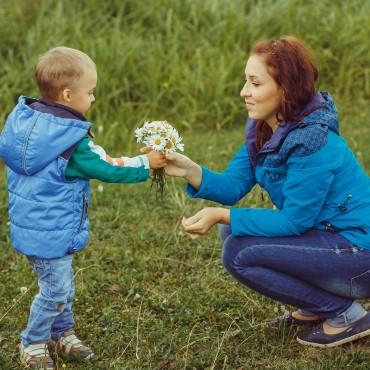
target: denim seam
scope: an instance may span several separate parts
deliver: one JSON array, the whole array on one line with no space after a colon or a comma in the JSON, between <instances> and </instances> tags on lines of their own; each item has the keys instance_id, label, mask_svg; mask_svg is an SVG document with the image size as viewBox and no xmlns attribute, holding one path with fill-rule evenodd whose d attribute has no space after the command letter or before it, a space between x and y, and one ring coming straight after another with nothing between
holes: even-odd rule
<instances>
[{"instance_id":1,"label":"denim seam","mask_svg":"<svg viewBox=\"0 0 370 370\"><path fill-rule=\"evenodd\" d=\"M295 245L287 244L274 244L268 243L270 244L252 244L248 246L248 248L261 247L276 247L292 249L303 249L311 251L313 250L316 251L331 251L344 250L353 249L353 247L348 247L342 248L338 246L337 247L325 248L314 248L306 246Z\"/></svg>"}]
</instances>

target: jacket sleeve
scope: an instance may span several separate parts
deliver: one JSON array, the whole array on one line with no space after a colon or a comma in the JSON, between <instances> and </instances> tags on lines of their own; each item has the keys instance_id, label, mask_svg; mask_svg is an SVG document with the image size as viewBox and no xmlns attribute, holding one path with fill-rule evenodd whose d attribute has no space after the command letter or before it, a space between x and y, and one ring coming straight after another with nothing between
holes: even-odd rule
<instances>
[{"instance_id":1,"label":"jacket sleeve","mask_svg":"<svg viewBox=\"0 0 370 370\"><path fill-rule=\"evenodd\" d=\"M226 170L221 173L211 171L204 167L202 167L202 179L200 187L198 191L189 184L187 187L187 192L191 198L201 198L227 205L233 205L243 197L252 189L256 182L251 166L247 149L245 143L240 150L235 155L228 165Z\"/></svg>"},{"instance_id":2,"label":"jacket sleeve","mask_svg":"<svg viewBox=\"0 0 370 370\"><path fill-rule=\"evenodd\" d=\"M281 210L235 208L231 209L230 220L231 228L233 236L260 236L273 237L299 235L313 226L322 208L334 178L334 170L332 165L316 152L306 157L291 157L287 162L287 170L286 179L282 189L284 202Z\"/></svg>"},{"instance_id":3,"label":"jacket sleeve","mask_svg":"<svg viewBox=\"0 0 370 370\"><path fill-rule=\"evenodd\" d=\"M106 154L105 150L101 147L96 145L88 138L84 138L74 151L69 161L66 171L65 176L70 179L76 178L91 179L95 179L109 183L133 183L145 181L149 176L149 162L146 155L141 155L131 158L127 157L113 158Z\"/></svg>"}]
</instances>

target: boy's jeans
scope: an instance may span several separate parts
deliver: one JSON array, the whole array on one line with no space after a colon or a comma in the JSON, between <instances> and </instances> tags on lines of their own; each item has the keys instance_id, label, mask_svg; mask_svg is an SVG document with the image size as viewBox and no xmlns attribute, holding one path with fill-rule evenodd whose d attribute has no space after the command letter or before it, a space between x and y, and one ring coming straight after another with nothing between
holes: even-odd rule
<instances>
[{"instance_id":1,"label":"boy's jeans","mask_svg":"<svg viewBox=\"0 0 370 370\"><path fill-rule=\"evenodd\" d=\"M324 317L335 326L340 326L353 322L364 315L364 311L354 299L370 297L370 250L359 248L353 245L346 239L337 234L315 230L310 230L299 236L285 237L232 237L229 226L222 225L220 232L223 243L223 264L233 277L245 285L258 292L276 300Z\"/></svg>"},{"instance_id":2,"label":"boy's jeans","mask_svg":"<svg viewBox=\"0 0 370 370\"><path fill-rule=\"evenodd\" d=\"M27 328L21 334L21 339L24 346L35 343L46 342L51 339L56 340L61 336L61 334L74 326L74 321L72 311L72 302L75 291L74 286L74 278L72 265L73 255L69 255L65 257L48 260L44 259L28 258L31 265L34 270L38 275L39 292L35 297L31 306Z\"/></svg>"}]
</instances>

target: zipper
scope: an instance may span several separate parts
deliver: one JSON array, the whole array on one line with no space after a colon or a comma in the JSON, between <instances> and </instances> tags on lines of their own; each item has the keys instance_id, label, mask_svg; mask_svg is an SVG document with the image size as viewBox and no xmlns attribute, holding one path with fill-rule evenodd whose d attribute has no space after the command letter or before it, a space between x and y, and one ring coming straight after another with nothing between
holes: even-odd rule
<instances>
[{"instance_id":1,"label":"zipper","mask_svg":"<svg viewBox=\"0 0 370 370\"><path fill-rule=\"evenodd\" d=\"M86 194L83 191L82 200L82 211L79 226L77 232L78 233L80 232L84 221L86 219L87 211L88 207Z\"/></svg>"},{"instance_id":2,"label":"zipper","mask_svg":"<svg viewBox=\"0 0 370 370\"><path fill-rule=\"evenodd\" d=\"M365 229L361 227L351 226L344 228L339 228L335 226L327 221L323 221L319 223L324 226L326 231L333 233L337 233L349 230L356 230L362 233L363 234L367 235L368 233Z\"/></svg>"},{"instance_id":3,"label":"zipper","mask_svg":"<svg viewBox=\"0 0 370 370\"><path fill-rule=\"evenodd\" d=\"M347 203L352 197L352 194L349 194L346 199L344 203L343 204L339 204L337 205L338 209L342 212L346 212L348 210Z\"/></svg>"}]
</instances>

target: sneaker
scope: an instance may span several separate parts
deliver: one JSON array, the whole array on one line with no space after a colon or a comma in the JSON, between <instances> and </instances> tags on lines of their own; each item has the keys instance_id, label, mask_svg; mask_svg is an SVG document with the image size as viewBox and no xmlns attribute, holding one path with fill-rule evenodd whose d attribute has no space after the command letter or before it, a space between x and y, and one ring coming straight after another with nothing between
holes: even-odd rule
<instances>
[{"instance_id":1,"label":"sneaker","mask_svg":"<svg viewBox=\"0 0 370 370\"><path fill-rule=\"evenodd\" d=\"M89 359L94 355L91 349L83 344L81 340L77 338L73 330L69 330L62 335L56 343L56 350L59 354L70 355L76 358L87 360Z\"/></svg>"},{"instance_id":2,"label":"sneaker","mask_svg":"<svg viewBox=\"0 0 370 370\"><path fill-rule=\"evenodd\" d=\"M53 360L50 356L49 350L47 344L48 343L42 343L32 344L26 347L25 348L21 342L20 347L20 359L23 365L24 365L28 368L33 369L44 369L51 370L55 369Z\"/></svg>"},{"instance_id":3,"label":"sneaker","mask_svg":"<svg viewBox=\"0 0 370 370\"><path fill-rule=\"evenodd\" d=\"M323 326L322 324L309 331L303 331L298 333L297 340L299 343L318 347L333 347L341 345L358 339L366 336L370 335L370 313L367 313L364 317L358 320L352 324L344 331L338 334L325 334L323 331Z\"/></svg>"},{"instance_id":4,"label":"sneaker","mask_svg":"<svg viewBox=\"0 0 370 370\"><path fill-rule=\"evenodd\" d=\"M323 319L303 320L297 319L292 316L292 313L287 312L283 314L272 319L265 320L263 323L265 327L277 329L282 328L297 326L310 325L315 325L323 321Z\"/></svg>"}]
</instances>

